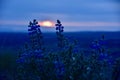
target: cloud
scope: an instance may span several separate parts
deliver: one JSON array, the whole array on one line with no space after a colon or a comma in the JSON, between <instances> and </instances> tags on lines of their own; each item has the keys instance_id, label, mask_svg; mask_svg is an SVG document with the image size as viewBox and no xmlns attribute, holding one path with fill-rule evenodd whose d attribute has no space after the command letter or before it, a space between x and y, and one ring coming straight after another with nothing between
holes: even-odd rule
<instances>
[{"instance_id":1,"label":"cloud","mask_svg":"<svg viewBox=\"0 0 120 80\"><path fill-rule=\"evenodd\" d=\"M12 20L0 20L0 25L14 25L12 26L20 25L18 26L22 25L26 25L28 23L24 21Z\"/></svg>"},{"instance_id":2,"label":"cloud","mask_svg":"<svg viewBox=\"0 0 120 80\"><path fill-rule=\"evenodd\" d=\"M62 21L63 26L65 27L65 31L97 31L95 30L100 31L120 31L120 22L97 22L93 21L92 23L92 21L86 22L79 22L75 21L77 22L67 21ZM19 31L23 32L27 30L27 26L29 25L29 22L21 21L9 20L11 21L1 21L0 19L0 26L1 24L0 30L15 31ZM48 30L42 29L45 31L50 31Z\"/></svg>"},{"instance_id":3,"label":"cloud","mask_svg":"<svg viewBox=\"0 0 120 80\"><path fill-rule=\"evenodd\" d=\"M120 22L64 22L62 23L66 26L73 26L77 27L84 26L89 27L93 26L100 27L111 26L119 26L120 28ZM114 28L115 27L113 27L113 28Z\"/></svg>"},{"instance_id":4,"label":"cloud","mask_svg":"<svg viewBox=\"0 0 120 80\"><path fill-rule=\"evenodd\" d=\"M71 14L57 13L33 13L30 15L34 18L37 18L39 20L50 20L55 21L56 19L60 19L62 21L76 21L74 22L79 21L77 22L81 21L79 22L83 21L86 22L89 21L87 22L91 21L104 22L104 21L107 22L107 21L110 22L120 22L119 15L114 15L116 14L110 15L112 14L104 15L94 15L80 14L71 15Z\"/></svg>"},{"instance_id":5,"label":"cloud","mask_svg":"<svg viewBox=\"0 0 120 80\"><path fill-rule=\"evenodd\" d=\"M62 21L62 23L66 26L78 26L76 27L83 26L120 26L120 22L103 22L89 21L85 22L81 21L82 22L75 21L77 22L73 21L66 21L68 22ZM15 25L13 26L18 25L26 25L30 23L26 21L10 20L3 20L5 21L0 20L0 25ZM39 22L40 22L40 21L39 20Z\"/></svg>"}]
</instances>

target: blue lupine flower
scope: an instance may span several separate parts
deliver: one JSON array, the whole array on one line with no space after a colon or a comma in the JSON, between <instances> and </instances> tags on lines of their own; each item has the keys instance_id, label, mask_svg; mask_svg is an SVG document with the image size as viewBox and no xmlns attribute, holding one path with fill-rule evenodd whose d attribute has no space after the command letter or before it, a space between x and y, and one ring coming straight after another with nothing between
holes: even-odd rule
<instances>
[{"instance_id":1,"label":"blue lupine flower","mask_svg":"<svg viewBox=\"0 0 120 80\"><path fill-rule=\"evenodd\" d=\"M91 48L94 49L99 50L101 46L97 41L93 42L92 43Z\"/></svg>"},{"instance_id":2,"label":"blue lupine flower","mask_svg":"<svg viewBox=\"0 0 120 80\"><path fill-rule=\"evenodd\" d=\"M58 32L56 32L58 40L58 47L62 48L62 46L63 48L65 44L64 40L64 37L62 33L64 30L63 31L64 28L59 20L57 20L57 24L55 24L56 28L56 31Z\"/></svg>"},{"instance_id":3,"label":"blue lupine flower","mask_svg":"<svg viewBox=\"0 0 120 80\"><path fill-rule=\"evenodd\" d=\"M98 59L100 61L105 61L103 60L107 61L108 64L113 65L114 63L114 59L110 57L107 53L100 53Z\"/></svg>"},{"instance_id":4,"label":"blue lupine flower","mask_svg":"<svg viewBox=\"0 0 120 80\"><path fill-rule=\"evenodd\" d=\"M31 21L30 20L28 27L31 27L33 25Z\"/></svg>"},{"instance_id":5,"label":"blue lupine flower","mask_svg":"<svg viewBox=\"0 0 120 80\"><path fill-rule=\"evenodd\" d=\"M76 45L73 49L73 53L78 53L79 51L78 45L77 47Z\"/></svg>"},{"instance_id":6,"label":"blue lupine flower","mask_svg":"<svg viewBox=\"0 0 120 80\"><path fill-rule=\"evenodd\" d=\"M41 27L37 25L31 27L32 30L37 30L35 29Z\"/></svg>"},{"instance_id":7,"label":"blue lupine flower","mask_svg":"<svg viewBox=\"0 0 120 80\"><path fill-rule=\"evenodd\" d=\"M42 40L43 36L42 38L42 33L40 29L40 25L38 25L38 22L34 19L32 23L31 20L28 26L29 27L31 28L27 30L29 31L28 34L29 34L32 46L33 49L41 49L42 47Z\"/></svg>"},{"instance_id":8,"label":"blue lupine flower","mask_svg":"<svg viewBox=\"0 0 120 80\"><path fill-rule=\"evenodd\" d=\"M57 24L54 26L56 26L56 30L58 30L58 32L63 32L63 28L64 28L59 20L57 20Z\"/></svg>"},{"instance_id":9,"label":"blue lupine flower","mask_svg":"<svg viewBox=\"0 0 120 80\"><path fill-rule=\"evenodd\" d=\"M29 35L35 34L37 31L35 30L30 32L29 31Z\"/></svg>"},{"instance_id":10,"label":"blue lupine flower","mask_svg":"<svg viewBox=\"0 0 120 80\"><path fill-rule=\"evenodd\" d=\"M36 61L38 59L39 59L43 58L44 54L43 56L42 50L37 50L30 52L21 54L20 58L17 59L17 63L30 63L32 58Z\"/></svg>"},{"instance_id":11,"label":"blue lupine flower","mask_svg":"<svg viewBox=\"0 0 120 80\"><path fill-rule=\"evenodd\" d=\"M57 79L61 79L63 76L65 71L65 67L63 63L59 60L57 59L58 60L54 61L55 68L56 76L59 78Z\"/></svg>"},{"instance_id":12,"label":"blue lupine flower","mask_svg":"<svg viewBox=\"0 0 120 80\"><path fill-rule=\"evenodd\" d=\"M41 34L42 33L40 29L41 28L38 28L38 32Z\"/></svg>"},{"instance_id":13,"label":"blue lupine flower","mask_svg":"<svg viewBox=\"0 0 120 80\"><path fill-rule=\"evenodd\" d=\"M32 29L28 29L28 31L32 31Z\"/></svg>"},{"instance_id":14,"label":"blue lupine flower","mask_svg":"<svg viewBox=\"0 0 120 80\"><path fill-rule=\"evenodd\" d=\"M98 60L99 58L99 60L103 60L108 58L108 55L105 53L100 53Z\"/></svg>"},{"instance_id":15,"label":"blue lupine flower","mask_svg":"<svg viewBox=\"0 0 120 80\"><path fill-rule=\"evenodd\" d=\"M106 44L105 40L99 40L99 44L101 45L105 45Z\"/></svg>"},{"instance_id":16,"label":"blue lupine flower","mask_svg":"<svg viewBox=\"0 0 120 80\"><path fill-rule=\"evenodd\" d=\"M33 53L35 56L35 58L43 58L42 50L37 50Z\"/></svg>"},{"instance_id":17,"label":"blue lupine flower","mask_svg":"<svg viewBox=\"0 0 120 80\"><path fill-rule=\"evenodd\" d=\"M103 52L104 50L104 48L103 48L106 43L104 39L104 34L101 39L96 41L92 42L91 48L99 51L99 52Z\"/></svg>"},{"instance_id":18,"label":"blue lupine flower","mask_svg":"<svg viewBox=\"0 0 120 80\"><path fill-rule=\"evenodd\" d=\"M19 58L19 59L15 61L18 63L24 63L25 61L25 59L23 58Z\"/></svg>"}]
</instances>

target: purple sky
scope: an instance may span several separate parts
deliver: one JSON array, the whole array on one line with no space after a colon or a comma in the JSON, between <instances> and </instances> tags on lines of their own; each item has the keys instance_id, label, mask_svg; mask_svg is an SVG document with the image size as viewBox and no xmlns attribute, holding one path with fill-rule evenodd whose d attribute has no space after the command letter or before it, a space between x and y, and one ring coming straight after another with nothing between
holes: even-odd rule
<instances>
[{"instance_id":1,"label":"purple sky","mask_svg":"<svg viewBox=\"0 0 120 80\"><path fill-rule=\"evenodd\" d=\"M49 20L55 22L56 22L57 19L61 20L62 23L65 28L65 31L120 31L120 1L118 0L1 0L0 3L0 32L26 32L28 23L34 19L36 19L39 21ZM46 28L42 30L45 31L55 31L54 28Z\"/></svg>"}]
</instances>

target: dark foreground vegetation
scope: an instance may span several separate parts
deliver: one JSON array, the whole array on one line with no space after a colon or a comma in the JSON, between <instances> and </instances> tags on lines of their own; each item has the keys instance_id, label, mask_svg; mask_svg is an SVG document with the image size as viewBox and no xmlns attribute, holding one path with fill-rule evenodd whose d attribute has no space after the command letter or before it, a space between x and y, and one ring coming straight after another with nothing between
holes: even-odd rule
<instances>
[{"instance_id":1,"label":"dark foreground vegetation","mask_svg":"<svg viewBox=\"0 0 120 80\"><path fill-rule=\"evenodd\" d=\"M19 36L21 37L16 37L17 35L18 34L14 35L14 39L10 39L11 40L15 40L14 42L14 48L10 46L12 45L13 47L13 42L12 44L8 44L9 40L10 36L9 37L5 42L1 40L2 41L0 51L0 80L120 80L120 50L119 52L120 44L118 39L118 42L117 42L111 39L107 40L105 35L103 33L99 33L99 37L95 35L97 34L90 33L96 36L88 36L88 37L85 41L84 36L86 33L81 33L82 34L82 38L81 38L76 39L72 34L73 33L67 33L67 35L64 34L64 28L59 20L57 20L56 28L56 38L45 38L46 35L42 33L40 27L35 19L33 22L30 22L28 28L29 26L28 32L29 36L25 35L25 37ZM80 33L75 33L74 33L76 37L80 36ZM49 34L48 36L50 37L55 36L55 34ZM4 47L2 47L6 45L10 48ZM113 39L117 38L114 35ZM1 38L0 39L5 38L1 36ZM24 43L24 46L20 45ZM18 45L22 47L18 47L18 46ZM90 34L86 34L88 35L90 35Z\"/></svg>"}]
</instances>

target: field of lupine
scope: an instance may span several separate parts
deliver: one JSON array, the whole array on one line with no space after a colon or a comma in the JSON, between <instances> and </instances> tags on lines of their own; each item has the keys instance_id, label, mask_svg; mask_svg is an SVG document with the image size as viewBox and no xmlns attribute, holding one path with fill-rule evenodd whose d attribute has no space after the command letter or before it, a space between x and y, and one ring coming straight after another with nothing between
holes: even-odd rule
<instances>
[{"instance_id":1,"label":"field of lupine","mask_svg":"<svg viewBox=\"0 0 120 80\"><path fill-rule=\"evenodd\" d=\"M120 80L120 52L119 47L120 49L120 45L119 41L114 46L113 44L114 41L110 41L106 40L106 35L100 33L100 36L95 36L94 39L90 35L88 40L81 39L77 39L68 33L64 35L64 28L59 20L58 19L56 25L55 23L56 29L56 33L52 33L49 37L55 36L56 34L56 39L49 40L52 38L50 38L46 40L44 39L46 35L41 32L40 26L36 20L33 20L33 22L30 22L28 28L28 38L19 37L19 41L15 40L17 39L11 39L16 41L14 41L14 51L10 51L13 50L10 46L9 49L0 46L0 80ZM7 42L2 41L1 44L5 43L7 43L3 45L8 45ZM79 33L73 33L77 36L79 36ZM114 52L118 52L117 54L113 54ZM83 33L83 38L85 34L86 33ZM2 35L1 38L5 38ZM22 43L24 43L24 45L20 45ZM118 48L111 47L115 46ZM11 38L10 35L8 39ZM19 42L20 40L22 42L20 43ZM83 43L85 44L83 46L82 42ZM4 41L8 41L10 40L6 40ZM18 38L16 37L15 37L14 38Z\"/></svg>"}]
</instances>

